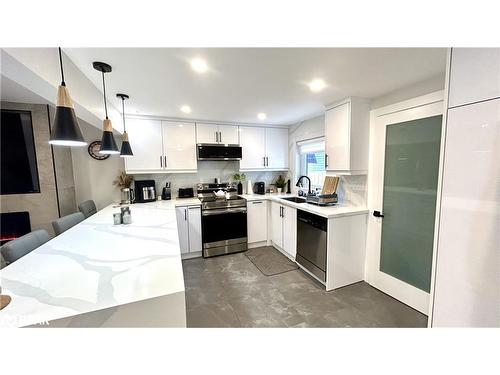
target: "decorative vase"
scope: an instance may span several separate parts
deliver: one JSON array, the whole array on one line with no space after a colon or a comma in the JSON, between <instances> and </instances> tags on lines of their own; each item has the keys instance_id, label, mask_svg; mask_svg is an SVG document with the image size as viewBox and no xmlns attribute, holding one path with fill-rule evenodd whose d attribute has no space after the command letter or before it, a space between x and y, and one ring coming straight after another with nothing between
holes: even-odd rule
<instances>
[{"instance_id":1,"label":"decorative vase","mask_svg":"<svg viewBox=\"0 0 500 375\"><path fill-rule=\"evenodd\" d=\"M282 188L277 188L277 193L280 194L282 193Z\"/></svg>"}]
</instances>

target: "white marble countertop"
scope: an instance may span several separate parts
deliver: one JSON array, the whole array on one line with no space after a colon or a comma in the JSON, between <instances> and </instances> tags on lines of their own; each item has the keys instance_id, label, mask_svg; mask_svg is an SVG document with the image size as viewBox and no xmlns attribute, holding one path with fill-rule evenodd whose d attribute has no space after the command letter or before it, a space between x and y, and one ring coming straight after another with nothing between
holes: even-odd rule
<instances>
[{"instance_id":1,"label":"white marble countertop","mask_svg":"<svg viewBox=\"0 0 500 375\"><path fill-rule=\"evenodd\" d=\"M2 293L12 296L12 302L0 312L0 326L24 326L67 317L184 291L184 283L175 212L176 200L132 205L132 225L113 225L113 213L120 210L110 205L84 221L53 239L0 271Z\"/></svg>"},{"instance_id":2,"label":"white marble countertop","mask_svg":"<svg viewBox=\"0 0 500 375\"><path fill-rule=\"evenodd\" d=\"M365 214L370 211L365 206L354 206L339 204L332 206L320 206L308 203L297 203L285 200L280 198L292 197L292 194L267 194L263 195L255 194L246 194L241 196L248 200L246 201L263 200L267 200L279 202L281 204L316 214L323 217L329 218L354 215Z\"/></svg>"}]
</instances>

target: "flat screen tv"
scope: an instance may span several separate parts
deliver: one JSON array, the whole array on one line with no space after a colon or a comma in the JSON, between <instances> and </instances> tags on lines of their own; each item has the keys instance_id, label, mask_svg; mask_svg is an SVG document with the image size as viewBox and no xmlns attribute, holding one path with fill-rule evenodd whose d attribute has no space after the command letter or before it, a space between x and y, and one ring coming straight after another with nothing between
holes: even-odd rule
<instances>
[{"instance_id":1,"label":"flat screen tv","mask_svg":"<svg viewBox=\"0 0 500 375\"><path fill-rule=\"evenodd\" d=\"M31 112L27 111L19 111L7 110L1 109L0 130L0 194L18 194L39 193L40 190L32 123Z\"/></svg>"}]
</instances>

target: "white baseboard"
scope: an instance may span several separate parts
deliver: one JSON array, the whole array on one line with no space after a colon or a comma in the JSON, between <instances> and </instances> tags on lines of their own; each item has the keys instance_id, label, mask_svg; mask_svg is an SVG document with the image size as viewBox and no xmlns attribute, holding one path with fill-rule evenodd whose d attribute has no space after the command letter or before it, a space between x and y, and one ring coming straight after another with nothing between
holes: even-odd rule
<instances>
[{"instance_id":1,"label":"white baseboard","mask_svg":"<svg viewBox=\"0 0 500 375\"><path fill-rule=\"evenodd\" d=\"M181 254L181 259L190 259L195 258L202 257L202 252L200 251L196 252L186 253Z\"/></svg>"},{"instance_id":2,"label":"white baseboard","mask_svg":"<svg viewBox=\"0 0 500 375\"><path fill-rule=\"evenodd\" d=\"M255 248L259 247L268 246L268 244L266 240L264 241L263 241L251 243L248 244L248 249Z\"/></svg>"}]
</instances>

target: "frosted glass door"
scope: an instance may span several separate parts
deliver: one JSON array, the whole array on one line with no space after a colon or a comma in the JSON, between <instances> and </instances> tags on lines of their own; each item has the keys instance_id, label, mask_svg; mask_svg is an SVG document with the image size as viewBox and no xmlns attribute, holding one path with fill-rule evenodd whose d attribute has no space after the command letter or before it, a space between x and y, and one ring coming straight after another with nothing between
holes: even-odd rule
<instances>
[{"instance_id":1,"label":"frosted glass door","mask_svg":"<svg viewBox=\"0 0 500 375\"><path fill-rule=\"evenodd\" d=\"M386 130L383 195L383 214L380 257L380 271L385 273L426 292L430 290L436 199L438 176L442 115L387 125Z\"/></svg>"}]
</instances>

